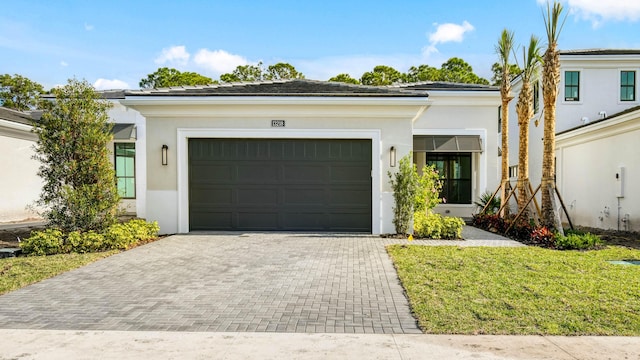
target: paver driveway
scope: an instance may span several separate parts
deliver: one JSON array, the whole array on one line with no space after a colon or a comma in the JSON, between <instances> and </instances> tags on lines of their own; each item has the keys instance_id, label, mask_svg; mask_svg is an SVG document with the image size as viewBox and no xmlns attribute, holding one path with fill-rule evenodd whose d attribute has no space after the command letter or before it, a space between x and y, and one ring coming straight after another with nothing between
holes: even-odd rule
<instances>
[{"instance_id":1,"label":"paver driveway","mask_svg":"<svg viewBox=\"0 0 640 360\"><path fill-rule=\"evenodd\" d=\"M0 297L0 328L95 330L245 331L282 332L374 333L420 333L392 264L383 246L393 241L374 236L336 235L232 233L228 234L173 236L111 257Z\"/></svg>"}]
</instances>

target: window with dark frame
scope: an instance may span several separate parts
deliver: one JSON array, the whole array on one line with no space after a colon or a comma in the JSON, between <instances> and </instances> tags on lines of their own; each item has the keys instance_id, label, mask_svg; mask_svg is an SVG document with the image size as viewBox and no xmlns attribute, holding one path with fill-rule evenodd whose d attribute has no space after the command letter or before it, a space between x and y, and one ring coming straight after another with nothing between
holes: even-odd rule
<instances>
[{"instance_id":1,"label":"window with dark frame","mask_svg":"<svg viewBox=\"0 0 640 360\"><path fill-rule=\"evenodd\" d=\"M635 77L636 71L621 71L620 92L620 101L635 101L635 90L636 82Z\"/></svg>"},{"instance_id":2,"label":"window with dark frame","mask_svg":"<svg viewBox=\"0 0 640 360\"><path fill-rule=\"evenodd\" d=\"M443 186L440 196L446 199L446 204L471 204L472 200L472 153L446 153L426 152L426 165L434 165L443 178L442 180Z\"/></svg>"},{"instance_id":3,"label":"window with dark frame","mask_svg":"<svg viewBox=\"0 0 640 360\"><path fill-rule=\"evenodd\" d=\"M565 101L579 101L580 99L579 89L580 73L579 71L565 71L565 79L564 90L565 98L564 96Z\"/></svg>"},{"instance_id":4,"label":"window with dark frame","mask_svg":"<svg viewBox=\"0 0 640 360\"><path fill-rule=\"evenodd\" d=\"M499 106L498 109L498 133L501 133L502 129L502 106Z\"/></svg>"},{"instance_id":5,"label":"window with dark frame","mask_svg":"<svg viewBox=\"0 0 640 360\"><path fill-rule=\"evenodd\" d=\"M121 198L131 199L136 197L135 188L135 143L115 143L115 169L117 188Z\"/></svg>"}]
</instances>

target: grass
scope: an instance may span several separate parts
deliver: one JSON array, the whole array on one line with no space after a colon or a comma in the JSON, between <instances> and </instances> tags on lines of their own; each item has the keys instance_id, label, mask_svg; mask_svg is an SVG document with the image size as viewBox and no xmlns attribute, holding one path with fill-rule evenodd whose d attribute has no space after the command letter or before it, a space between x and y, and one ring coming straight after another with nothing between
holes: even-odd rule
<instances>
[{"instance_id":1,"label":"grass","mask_svg":"<svg viewBox=\"0 0 640 360\"><path fill-rule=\"evenodd\" d=\"M393 245L387 248L409 298L412 309L423 331L427 333L444 334L591 335L615 335L640 336L640 266L612 265L606 260L640 259L640 251L618 247L595 251L558 251L534 247L512 248L466 248L450 246L440 247Z\"/></svg>"},{"instance_id":2,"label":"grass","mask_svg":"<svg viewBox=\"0 0 640 360\"><path fill-rule=\"evenodd\" d=\"M46 256L21 257L0 259L0 295L40 281L88 264L116 253L118 251L107 251L109 252L78 254L75 253Z\"/></svg>"}]
</instances>

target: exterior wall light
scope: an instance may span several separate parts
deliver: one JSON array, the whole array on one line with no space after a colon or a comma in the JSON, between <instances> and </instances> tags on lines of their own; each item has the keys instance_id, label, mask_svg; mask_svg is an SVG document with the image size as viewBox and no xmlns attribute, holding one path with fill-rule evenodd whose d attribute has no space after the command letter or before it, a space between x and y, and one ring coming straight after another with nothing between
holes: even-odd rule
<instances>
[{"instance_id":1,"label":"exterior wall light","mask_svg":"<svg viewBox=\"0 0 640 360\"><path fill-rule=\"evenodd\" d=\"M391 167L395 167L396 165L396 156L397 158L396 150L395 146L391 146L390 151L390 165Z\"/></svg>"},{"instance_id":2,"label":"exterior wall light","mask_svg":"<svg viewBox=\"0 0 640 360\"><path fill-rule=\"evenodd\" d=\"M167 165L168 163L168 147L165 143L163 146L162 144L162 150L161 154L162 160L162 165Z\"/></svg>"}]
</instances>

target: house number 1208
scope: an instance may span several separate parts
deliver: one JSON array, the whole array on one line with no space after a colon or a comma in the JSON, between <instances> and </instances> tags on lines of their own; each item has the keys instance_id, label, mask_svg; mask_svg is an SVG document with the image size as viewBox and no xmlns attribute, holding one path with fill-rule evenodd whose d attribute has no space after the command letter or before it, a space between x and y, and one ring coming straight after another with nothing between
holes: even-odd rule
<instances>
[{"instance_id":1,"label":"house number 1208","mask_svg":"<svg viewBox=\"0 0 640 360\"><path fill-rule=\"evenodd\" d=\"M285 120L272 120L271 123L271 127L285 127Z\"/></svg>"}]
</instances>

